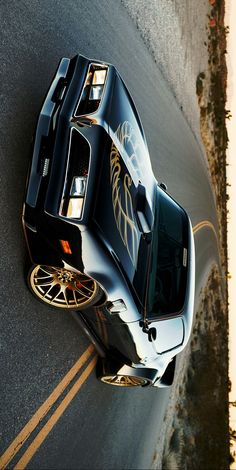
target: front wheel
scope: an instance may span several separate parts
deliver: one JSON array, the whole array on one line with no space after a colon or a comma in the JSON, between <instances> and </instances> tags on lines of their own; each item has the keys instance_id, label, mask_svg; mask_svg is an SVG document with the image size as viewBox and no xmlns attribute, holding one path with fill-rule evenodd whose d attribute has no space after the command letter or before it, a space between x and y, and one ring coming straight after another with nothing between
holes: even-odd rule
<instances>
[{"instance_id":1,"label":"front wheel","mask_svg":"<svg viewBox=\"0 0 236 470\"><path fill-rule=\"evenodd\" d=\"M90 277L82 273L76 273L67 269L41 265L37 265L30 268L27 279L30 290L36 296L38 300L51 306L57 308L80 310L87 308L97 303L103 296L103 292L99 285Z\"/></svg>"}]
</instances>

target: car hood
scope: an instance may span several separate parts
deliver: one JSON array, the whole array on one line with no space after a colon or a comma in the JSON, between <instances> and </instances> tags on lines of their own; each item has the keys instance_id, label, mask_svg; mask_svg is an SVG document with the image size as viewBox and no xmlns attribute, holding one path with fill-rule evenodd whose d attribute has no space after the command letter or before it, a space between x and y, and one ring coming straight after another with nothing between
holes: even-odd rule
<instances>
[{"instance_id":1,"label":"car hood","mask_svg":"<svg viewBox=\"0 0 236 470\"><path fill-rule=\"evenodd\" d=\"M150 206L152 204L155 181L152 170L150 158L144 133L140 119L132 99L123 81L116 71L112 97L109 108L108 131L111 138L125 164L136 187L140 182L146 187L146 196L149 200Z\"/></svg>"},{"instance_id":2,"label":"car hood","mask_svg":"<svg viewBox=\"0 0 236 470\"><path fill-rule=\"evenodd\" d=\"M151 234L153 225L154 208L156 197L156 181L153 175L147 146L140 121L131 98L119 75L116 75L112 97L109 104L108 132L109 136L101 163L100 180L100 188L97 192L95 215L96 222L99 226L102 236L123 272L127 280L132 286L143 305L144 302ZM143 214L141 224L139 214Z\"/></svg>"}]
</instances>

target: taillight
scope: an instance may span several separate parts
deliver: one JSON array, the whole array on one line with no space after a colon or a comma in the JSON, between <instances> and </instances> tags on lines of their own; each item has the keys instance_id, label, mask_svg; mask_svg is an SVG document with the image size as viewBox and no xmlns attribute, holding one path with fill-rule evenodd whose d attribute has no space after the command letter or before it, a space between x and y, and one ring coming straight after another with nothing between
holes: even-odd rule
<instances>
[{"instance_id":1,"label":"taillight","mask_svg":"<svg viewBox=\"0 0 236 470\"><path fill-rule=\"evenodd\" d=\"M66 254L72 254L72 253L69 242L65 240L59 240L63 251Z\"/></svg>"}]
</instances>

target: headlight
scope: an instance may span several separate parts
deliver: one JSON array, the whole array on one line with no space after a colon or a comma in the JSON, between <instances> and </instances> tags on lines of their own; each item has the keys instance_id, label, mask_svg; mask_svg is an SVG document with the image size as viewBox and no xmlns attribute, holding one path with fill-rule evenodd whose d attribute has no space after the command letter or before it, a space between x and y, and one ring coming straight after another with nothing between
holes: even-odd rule
<instances>
[{"instance_id":1,"label":"headlight","mask_svg":"<svg viewBox=\"0 0 236 470\"><path fill-rule=\"evenodd\" d=\"M103 90L103 86L97 85L96 86L92 86L90 89L89 100L101 100Z\"/></svg>"},{"instance_id":2,"label":"headlight","mask_svg":"<svg viewBox=\"0 0 236 470\"><path fill-rule=\"evenodd\" d=\"M101 102L107 75L108 66L100 64L90 64L85 81L81 96L75 112L75 116L86 114L91 114L97 110Z\"/></svg>"},{"instance_id":3,"label":"headlight","mask_svg":"<svg viewBox=\"0 0 236 470\"><path fill-rule=\"evenodd\" d=\"M66 217L69 218L73 218L77 219L81 218L82 211L83 207L83 203L84 199L82 198L71 198L70 197L69 202L67 209Z\"/></svg>"},{"instance_id":4,"label":"headlight","mask_svg":"<svg viewBox=\"0 0 236 470\"><path fill-rule=\"evenodd\" d=\"M66 212L66 217L70 218L74 218L78 219L81 218L83 206L84 198L86 190L87 181L87 177L79 176L81 177L74 177L72 183L71 188L70 195Z\"/></svg>"},{"instance_id":5,"label":"headlight","mask_svg":"<svg viewBox=\"0 0 236 470\"><path fill-rule=\"evenodd\" d=\"M71 187L70 196L75 197L84 197L86 188L87 180L87 176L81 176L77 177L77 176L73 178L73 179Z\"/></svg>"},{"instance_id":6,"label":"headlight","mask_svg":"<svg viewBox=\"0 0 236 470\"><path fill-rule=\"evenodd\" d=\"M104 85L106 77L107 70L105 69L101 69L103 70L95 70L93 74L92 84L95 85Z\"/></svg>"}]
</instances>

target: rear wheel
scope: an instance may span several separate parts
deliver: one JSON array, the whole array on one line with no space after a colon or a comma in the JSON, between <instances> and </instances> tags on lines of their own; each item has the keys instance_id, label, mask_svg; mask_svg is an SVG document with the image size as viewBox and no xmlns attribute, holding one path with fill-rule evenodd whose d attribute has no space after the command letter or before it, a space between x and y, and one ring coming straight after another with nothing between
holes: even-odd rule
<instances>
[{"instance_id":1,"label":"rear wheel","mask_svg":"<svg viewBox=\"0 0 236 470\"><path fill-rule=\"evenodd\" d=\"M144 369L135 369L108 357L100 359L97 363L97 377L100 381L109 385L112 385L120 387L142 387L147 386L151 384L151 380L146 376Z\"/></svg>"},{"instance_id":2,"label":"rear wheel","mask_svg":"<svg viewBox=\"0 0 236 470\"><path fill-rule=\"evenodd\" d=\"M144 386L148 384L149 383L146 379L129 375L107 375L105 376L100 377L101 381L110 385L113 385L123 387L127 387Z\"/></svg>"},{"instance_id":3,"label":"rear wheel","mask_svg":"<svg viewBox=\"0 0 236 470\"><path fill-rule=\"evenodd\" d=\"M39 300L55 308L74 309L84 309L97 303L103 296L103 291L93 279L82 273L77 273L66 269L42 265L31 266L28 276L28 284L30 289L37 298Z\"/></svg>"}]
</instances>

